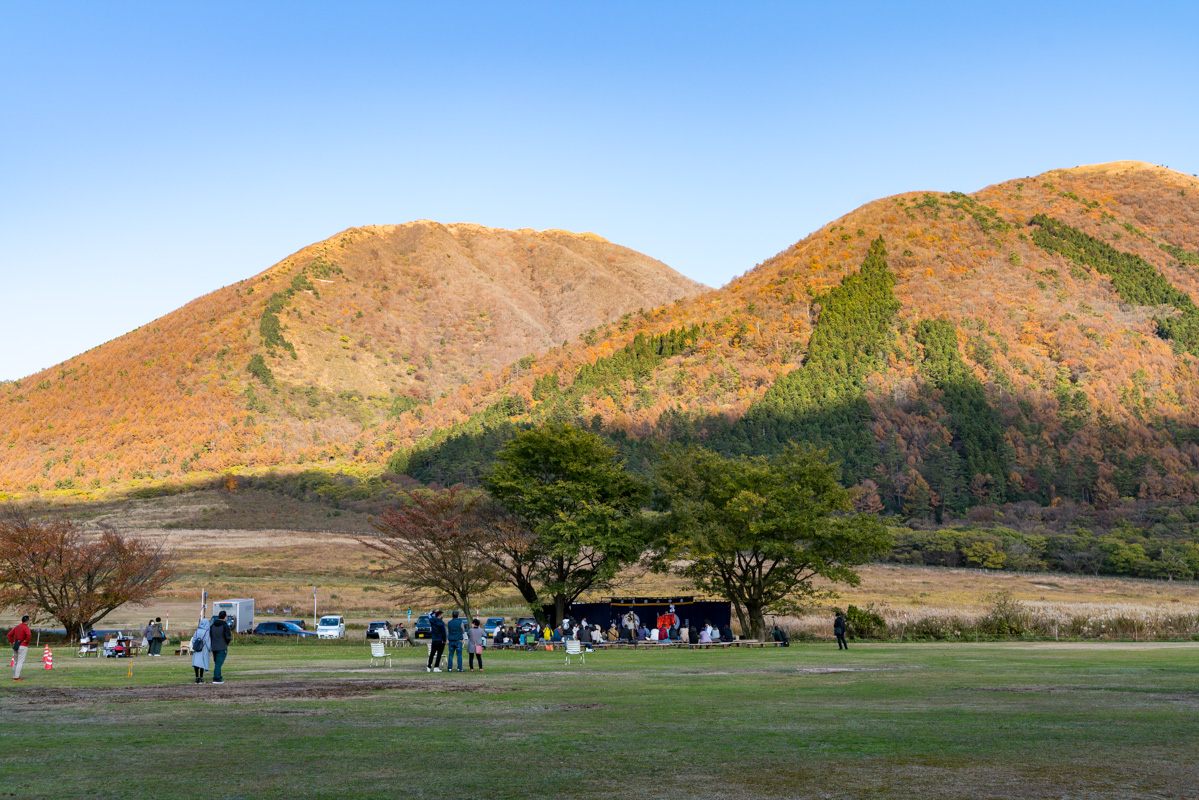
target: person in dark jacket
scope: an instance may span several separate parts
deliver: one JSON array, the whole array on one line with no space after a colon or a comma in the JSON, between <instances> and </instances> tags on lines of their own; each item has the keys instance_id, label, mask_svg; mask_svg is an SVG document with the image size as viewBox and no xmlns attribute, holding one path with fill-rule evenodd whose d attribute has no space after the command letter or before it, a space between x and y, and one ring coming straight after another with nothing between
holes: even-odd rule
<instances>
[{"instance_id":1,"label":"person in dark jacket","mask_svg":"<svg viewBox=\"0 0 1199 800\"><path fill-rule=\"evenodd\" d=\"M441 672L439 664L446 645L447 631L446 625L441 618L443 613L439 610L434 610L430 617L430 625L431 629L429 658L427 664L427 672Z\"/></svg>"},{"instance_id":2,"label":"person in dark jacket","mask_svg":"<svg viewBox=\"0 0 1199 800\"><path fill-rule=\"evenodd\" d=\"M232 639L232 632L227 620L226 611L220 611L210 629L211 649L214 663L212 684L223 684L222 667L227 655L228 646Z\"/></svg>"},{"instance_id":3,"label":"person in dark jacket","mask_svg":"<svg viewBox=\"0 0 1199 800\"><path fill-rule=\"evenodd\" d=\"M452 614L452 618L447 627L448 654L447 659L447 671L452 671L455 653L457 654L457 672L463 672L463 661L462 654L465 635L469 626L466 620L459 617L459 613L456 609Z\"/></svg>"},{"instance_id":4,"label":"person in dark jacket","mask_svg":"<svg viewBox=\"0 0 1199 800\"><path fill-rule=\"evenodd\" d=\"M730 642L734 641L734 637L731 631L731 627L729 625L725 625L720 630L720 640L724 642Z\"/></svg>"},{"instance_id":5,"label":"person in dark jacket","mask_svg":"<svg viewBox=\"0 0 1199 800\"><path fill-rule=\"evenodd\" d=\"M151 630L149 654L156 657L161 657L161 650L163 643L167 637L162 622L161 617L156 617L151 626Z\"/></svg>"},{"instance_id":6,"label":"person in dark jacket","mask_svg":"<svg viewBox=\"0 0 1199 800\"><path fill-rule=\"evenodd\" d=\"M834 631L838 644L838 649L848 649L848 645L846 639L847 623L846 619L839 610L837 611L833 625Z\"/></svg>"},{"instance_id":7,"label":"person in dark jacket","mask_svg":"<svg viewBox=\"0 0 1199 800\"><path fill-rule=\"evenodd\" d=\"M786 632L781 629L776 623L773 627L772 636L773 640L779 643L780 646L785 647L789 647L789 638Z\"/></svg>"}]
</instances>

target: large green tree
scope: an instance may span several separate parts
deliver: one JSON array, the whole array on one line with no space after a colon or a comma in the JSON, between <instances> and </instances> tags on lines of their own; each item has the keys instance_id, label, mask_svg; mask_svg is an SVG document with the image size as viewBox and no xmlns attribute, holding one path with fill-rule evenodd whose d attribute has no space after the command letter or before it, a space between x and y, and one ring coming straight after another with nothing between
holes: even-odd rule
<instances>
[{"instance_id":1,"label":"large green tree","mask_svg":"<svg viewBox=\"0 0 1199 800\"><path fill-rule=\"evenodd\" d=\"M550 424L520 433L499 451L496 462L482 483L498 504L524 525L530 535L521 542L521 555L529 569L523 574L538 586L538 599L530 604L540 619L543 605L552 602L554 622L563 618L570 603L585 592L609 587L620 568L640 557L645 543L639 517L648 492L645 483L625 470L614 449L595 434L564 424ZM491 551L498 564L509 565L512 554L498 546Z\"/></svg>"},{"instance_id":2,"label":"large green tree","mask_svg":"<svg viewBox=\"0 0 1199 800\"><path fill-rule=\"evenodd\" d=\"M838 483L838 470L821 451L790 444L778 456L729 459L700 448L671 448L664 452L653 482L658 513L650 526L654 533L652 559L656 569L673 571L690 580L700 590L728 598L732 603L743 630L753 639L765 634L765 612L794 612L817 593L812 581L818 577L854 585L860 581L854 567L888 552L892 539L875 515L852 513L851 494Z\"/></svg>"}]
</instances>

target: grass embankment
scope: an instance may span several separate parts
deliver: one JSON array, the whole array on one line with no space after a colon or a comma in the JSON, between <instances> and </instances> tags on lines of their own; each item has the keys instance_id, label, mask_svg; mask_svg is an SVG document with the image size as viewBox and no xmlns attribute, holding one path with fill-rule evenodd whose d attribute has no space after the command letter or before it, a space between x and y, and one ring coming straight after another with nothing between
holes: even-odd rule
<instances>
[{"instance_id":1,"label":"grass embankment","mask_svg":"<svg viewBox=\"0 0 1199 800\"><path fill-rule=\"evenodd\" d=\"M563 667L560 652L488 654L485 674L428 675L422 670L423 648L398 652L394 668L369 668L366 647L308 643L234 647L225 686L191 685L188 658L136 659L131 679L125 661L78 661L61 649L54 672L30 670L28 682L0 686L0 787L18 797L141 797L198 786L210 797L491 797L947 797L1191 797L1199 780L1193 745L1199 735L1199 647L1191 645L866 645L841 653L824 644L760 651L615 652L591 655L586 665Z\"/></svg>"}]
</instances>

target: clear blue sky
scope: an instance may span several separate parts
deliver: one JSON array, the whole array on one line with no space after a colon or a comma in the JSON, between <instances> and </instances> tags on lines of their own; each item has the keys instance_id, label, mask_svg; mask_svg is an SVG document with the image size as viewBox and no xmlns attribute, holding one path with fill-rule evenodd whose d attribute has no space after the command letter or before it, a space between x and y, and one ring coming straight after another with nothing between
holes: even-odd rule
<instances>
[{"instance_id":1,"label":"clear blue sky","mask_svg":"<svg viewBox=\"0 0 1199 800\"><path fill-rule=\"evenodd\" d=\"M1199 173L1199 3L821 3L568 2L548 3L41 3L0 0L0 380L22 377L131 330L209 291L254 274L301 247L350 226L427 218L498 226L589 230L646 253L709 285L720 285L841 214L880 196L920 189L973 191L993 182L1084 163L1133 158Z\"/></svg>"}]
</instances>

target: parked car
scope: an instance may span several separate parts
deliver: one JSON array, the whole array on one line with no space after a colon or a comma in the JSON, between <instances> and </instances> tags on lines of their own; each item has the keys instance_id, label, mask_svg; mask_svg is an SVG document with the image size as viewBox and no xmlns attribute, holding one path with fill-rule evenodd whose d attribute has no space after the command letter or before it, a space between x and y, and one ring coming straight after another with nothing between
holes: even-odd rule
<instances>
[{"instance_id":1,"label":"parked car","mask_svg":"<svg viewBox=\"0 0 1199 800\"><path fill-rule=\"evenodd\" d=\"M272 635L295 636L303 638L314 638L318 635L313 632L303 630L291 622L261 622L253 629L252 633L256 635Z\"/></svg>"},{"instance_id":2,"label":"parked car","mask_svg":"<svg viewBox=\"0 0 1199 800\"><path fill-rule=\"evenodd\" d=\"M534 617L523 617L518 619L516 624L517 632L526 634L531 633L535 633L541 628Z\"/></svg>"},{"instance_id":3,"label":"parked car","mask_svg":"<svg viewBox=\"0 0 1199 800\"><path fill-rule=\"evenodd\" d=\"M487 638L493 638L496 628L505 625L505 617L488 617L483 627Z\"/></svg>"},{"instance_id":4,"label":"parked car","mask_svg":"<svg viewBox=\"0 0 1199 800\"><path fill-rule=\"evenodd\" d=\"M429 615L420 615L418 618L413 630L413 639L431 639L432 629Z\"/></svg>"},{"instance_id":5,"label":"parked car","mask_svg":"<svg viewBox=\"0 0 1199 800\"><path fill-rule=\"evenodd\" d=\"M305 620L295 619L290 620L285 620L285 622L296 625L298 627L302 630L308 630L306 624Z\"/></svg>"},{"instance_id":6,"label":"parked car","mask_svg":"<svg viewBox=\"0 0 1199 800\"><path fill-rule=\"evenodd\" d=\"M343 616L339 615L323 616L318 622L317 631L318 637L322 639L341 639L345 638L345 621Z\"/></svg>"},{"instance_id":7,"label":"parked car","mask_svg":"<svg viewBox=\"0 0 1199 800\"><path fill-rule=\"evenodd\" d=\"M378 639L380 636L380 632L386 632L388 629L388 621L373 621L369 623L365 636L368 639Z\"/></svg>"}]
</instances>

